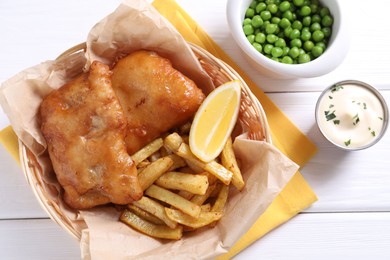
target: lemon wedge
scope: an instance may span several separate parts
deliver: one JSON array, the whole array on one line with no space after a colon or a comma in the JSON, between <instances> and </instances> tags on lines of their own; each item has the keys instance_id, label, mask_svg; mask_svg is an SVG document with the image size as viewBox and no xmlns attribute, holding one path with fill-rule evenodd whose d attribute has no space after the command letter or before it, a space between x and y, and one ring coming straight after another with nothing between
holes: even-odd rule
<instances>
[{"instance_id":1,"label":"lemon wedge","mask_svg":"<svg viewBox=\"0 0 390 260\"><path fill-rule=\"evenodd\" d=\"M237 120L240 106L241 88L241 84L237 79L223 84L211 92L205 99L196 113L190 130L189 139L189 145L193 154L201 160L205 162L209 162L216 158L221 152L228 138L231 134Z\"/></svg>"}]
</instances>

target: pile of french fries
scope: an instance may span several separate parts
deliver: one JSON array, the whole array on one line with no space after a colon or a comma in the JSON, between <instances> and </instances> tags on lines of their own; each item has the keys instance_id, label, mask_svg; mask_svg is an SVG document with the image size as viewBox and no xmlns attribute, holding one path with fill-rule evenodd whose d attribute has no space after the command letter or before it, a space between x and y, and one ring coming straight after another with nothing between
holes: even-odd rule
<instances>
[{"instance_id":1,"label":"pile of french fries","mask_svg":"<svg viewBox=\"0 0 390 260\"><path fill-rule=\"evenodd\" d=\"M152 237L166 239L178 240L182 237L184 232L193 231L206 226L214 227L223 215L224 207L228 197L230 183L240 191L244 188L245 184L232 147L232 141L230 137L218 158L210 162L203 162L193 155L188 144L188 133L190 128L190 124L185 124L175 132L153 141L131 156L137 167L139 182L144 191L144 196L139 200L128 205L121 215L120 220L136 230Z\"/></svg>"}]
</instances>

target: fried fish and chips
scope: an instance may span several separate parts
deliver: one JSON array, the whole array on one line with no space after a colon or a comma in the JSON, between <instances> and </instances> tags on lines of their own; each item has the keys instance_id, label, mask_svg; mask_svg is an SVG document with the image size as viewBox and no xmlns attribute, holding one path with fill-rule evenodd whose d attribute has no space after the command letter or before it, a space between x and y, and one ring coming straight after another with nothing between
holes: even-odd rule
<instances>
[{"instance_id":1,"label":"fried fish and chips","mask_svg":"<svg viewBox=\"0 0 390 260\"><path fill-rule=\"evenodd\" d=\"M245 186L232 147L231 138L227 142L220 156L220 161L203 162L192 153L188 144L188 134L191 128L191 120L205 96L195 83L173 68L171 62L152 51L137 51L118 60L111 71L108 66L98 62L92 63L90 70L47 96L41 104L40 113L42 122L41 129L47 142L49 154L59 182L64 189L64 200L70 206L76 209L87 209L99 205L110 203L127 205L127 209L121 213L120 220L136 230L152 237L177 240L182 237L183 230L190 231L206 226L212 227L223 215L223 209L227 201L230 182L240 191ZM178 131L170 134L171 129Z\"/></svg>"}]
</instances>

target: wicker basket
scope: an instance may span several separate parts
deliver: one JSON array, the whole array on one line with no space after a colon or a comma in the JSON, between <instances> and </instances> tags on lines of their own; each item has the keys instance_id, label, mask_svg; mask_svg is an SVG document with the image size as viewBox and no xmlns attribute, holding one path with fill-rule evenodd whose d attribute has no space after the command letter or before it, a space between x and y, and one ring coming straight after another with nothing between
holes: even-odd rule
<instances>
[{"instance_id":1,"label":"wicker basket","mask_svg":"<svg viewBox=\"0 0 390 260\"><path fill-rule=\"evenodd\" d=\"M255 140L264 140L271 143L271 134L264 111L260 103L237 72L228 65L205 50L193 44L189 44L192 50L198 59L201 65L211 78L215 86L218 86L225 82L233 80L239 80L242 85L241 103L238 121L242 132L248 132L248 138ZM77 220L77 223L62 212L61 207L49 197L46 185L40 177L42 174L42 170L35 157L21 141L19 141L19 150L22 169L33 191L39 202L44 209L53 220L77 239L80 240L82 228L80 224L84 220ZM57 60L77 52L84 52L86 47L85 42L69 49L59 56Z\"/></svg>"}]
</instances>

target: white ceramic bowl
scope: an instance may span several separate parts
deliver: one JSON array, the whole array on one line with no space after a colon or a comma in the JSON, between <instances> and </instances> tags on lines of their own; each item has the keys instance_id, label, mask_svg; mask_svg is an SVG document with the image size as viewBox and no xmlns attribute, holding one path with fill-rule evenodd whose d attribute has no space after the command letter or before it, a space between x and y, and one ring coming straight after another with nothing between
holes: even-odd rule
<instances>
[{"instance_id":1,"label":"white ceramic bowl","mask_svg":"<svg viewBox=\"0 0 390 260\"><path fill-rule=\"evenodd\" d=\"M321 56L316 59L304 64L285 64L271 60L257 51L248 41L242 29L242 25L246 11L252 0L227 0L227 20L232 36L242 50L248 60L260 73L270 77L279 78L307 78L320 76L329 73L341 64L345 57L348 50L349 44L345 21L338 0L331 0L321 1L324 5L328 7L334 19L331 38L325 51Z\"/></svg>"}]
</instances>

